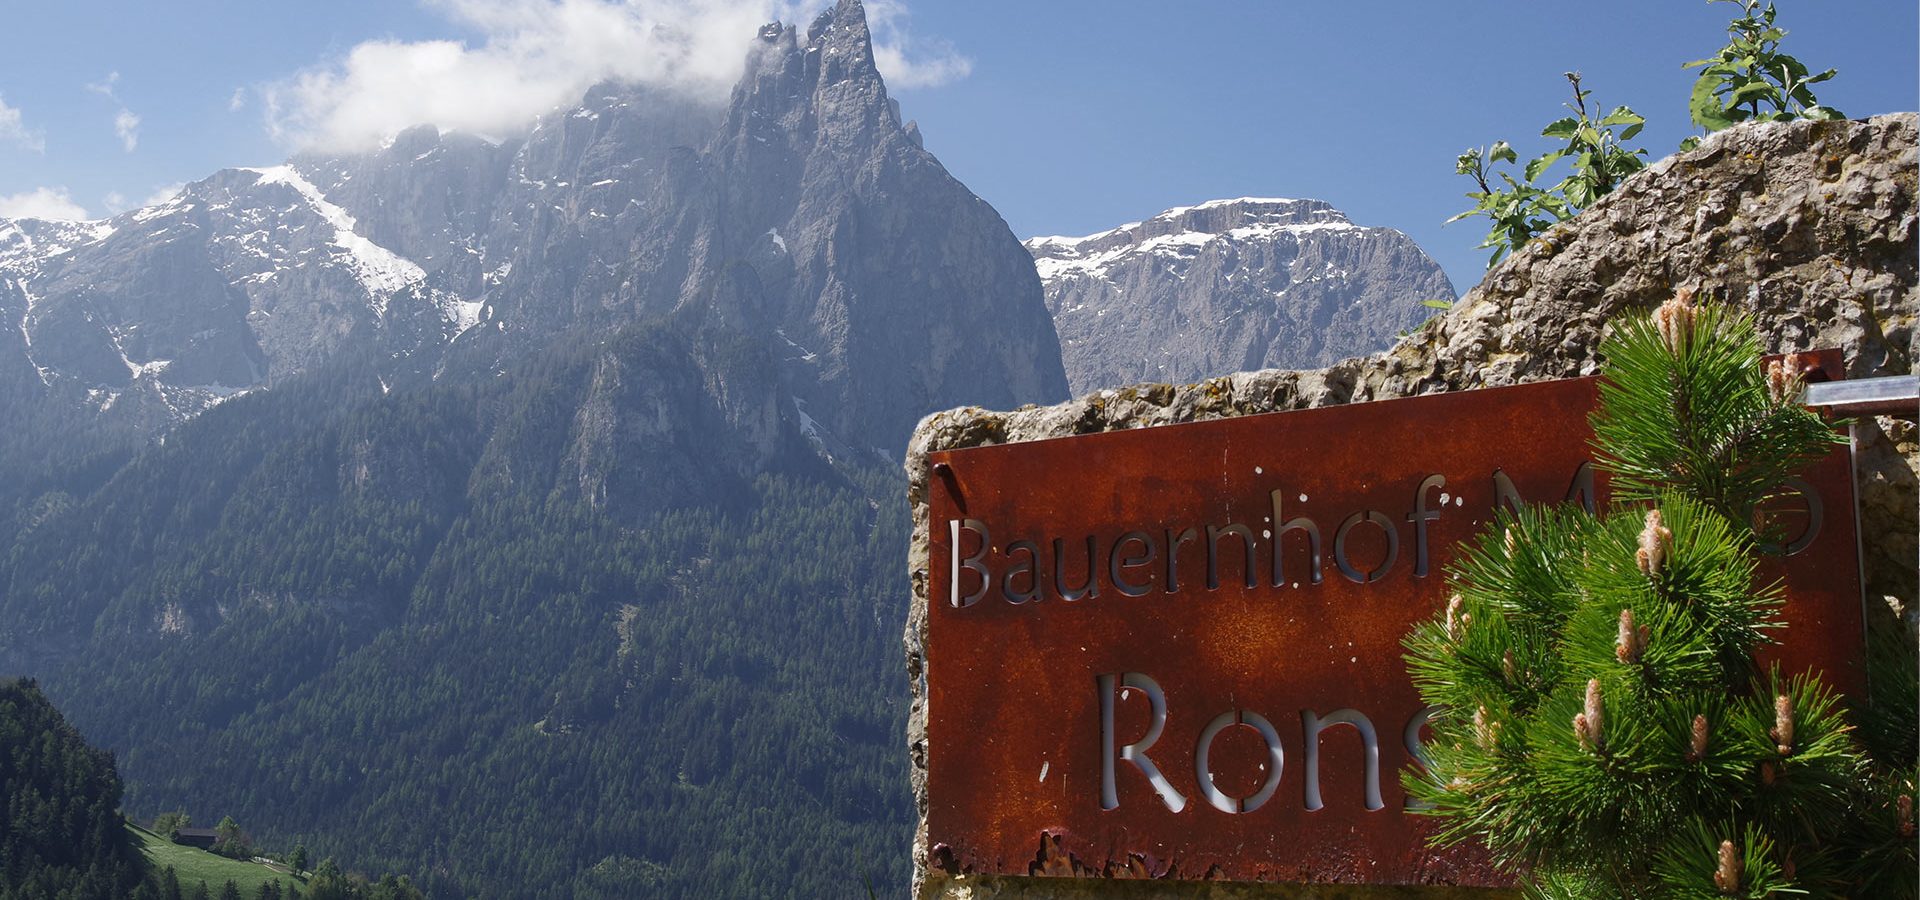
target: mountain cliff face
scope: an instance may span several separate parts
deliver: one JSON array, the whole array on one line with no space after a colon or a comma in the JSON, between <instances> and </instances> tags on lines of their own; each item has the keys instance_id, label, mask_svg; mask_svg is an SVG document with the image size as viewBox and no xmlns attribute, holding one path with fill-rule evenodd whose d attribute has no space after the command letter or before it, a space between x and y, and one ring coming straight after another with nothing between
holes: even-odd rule
<instances>
[{"instance_id":1,"label":"mountain cliff face","mask_svg":"<svg viewBox=\"0 0 1920 900\"><path fill-rule=\"evenodd\" d=\"M1190 381L1250 369L1315 367L1380 349L1431 314L1421 300L1452 300L1455 292L1441 268L1403 233L1387 228L1359 226L1322 201L1242 198L1168 210L1147 220L1085 237L1035 237L1025 243L1042 278L1074 394L1140 382Z\"/></svg>"},{"instance_id":2,"label":"mountain cliff face","mask_svg":"<svg viewBox=\"0 0 1920 900\"><path fill-rule=\"evenodd\" d=\"M160 205L97 222L0 221L0 582L0 672L33 673L79 724L121 755L131 810L235 817L265 841L307 845L354 868L416 871L438 897L832 896L858 873L901 886L911 810L895 748L905 712L889 695L906 587L897 570L906 529L897 451L921 414L956 404L1014 405L1065 398L1066 380L1032 260L996 213L945 172L885 93L859 2L844 0L803 30L775 24L747 36L747 72L727 103L706 105L640 87L605 84L506 143L416 127L378 151L218 172Z\"/></svg>"},{"instance_id":3,"label":"mountain cliff face","mask_svg":"<svg viewBox=\"0 0 1920 900\"><path fill-rule=\"evenodd\" d=\"M298 158L276 168L227 170L189 186L168 202L91 224L0 220L0 310L20 339L0 341L0 367L31 367L41 392L149 435L237 394L265 388L352 350L370 350L387 383L494 367L572 330L599 330L693 306L719 326L754 338L774 353L794 401L782 415L855 446L895 450L924 411L960 403L1003 404L1062 398L1066 388L1038 284L1005 223L922 149L876 72L863 10L851 1L823 15L806 30L770 24L753 40L746 74L723 109L644 88L602 85L507 144L416 127L370 155ZM977 341L967 322L1003 322L993 341Z\"/></svg>"}]
</instances>

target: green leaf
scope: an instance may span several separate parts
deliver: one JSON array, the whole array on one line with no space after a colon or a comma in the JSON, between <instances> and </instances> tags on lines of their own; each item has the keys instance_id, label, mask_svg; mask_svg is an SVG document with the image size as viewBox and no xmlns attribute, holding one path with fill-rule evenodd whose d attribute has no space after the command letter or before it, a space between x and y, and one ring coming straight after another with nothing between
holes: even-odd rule
<instances>
[{"instance_id":1,"label":"green leaf","mask_svg":"<svg viewBox=\"0 0 1920 900\"><path fill-rule=\"evenodd\" d=\"M1489 161L1504 161L1510 163L1517 163L1517 155L1510 145L1504 141L1497 141L1492 147L1488 155Z\"/></svg>"},{"instance_id":2,"label":"green leaf","mask_svg":"<svg viewBox=\"0 0 1920 900\"><path fill-rule=\"evenodd\" d=\"M1604 126L1631 125L1644 125L1645 119L1630 108L1625 106L1621 106L1616 108L1598 124Z\"/></svg>"},{"instance_id":3,"label":"green leaf","mask_svg":"<svg viewBox=\"0 0 1920 900\"><path fill-rule=\"evenodd\" d=\"M1552 151L1534 159L1527 164L1524 171L1525 177L1528 182L1534 182L1539 175L1557 161L1566 155L1566 151Z\"/></svg>"},{"instance_id":4,"label":"green leaf","mask_svg":"<svg viewBox=\"0 0 1920 900\"><path fill-rule=\"evenodd\" d=\"M1769 99L1777 104L1779 95L1777 88L1772 84L1761 81L1753 81L1736 88L1733 92L1731 99L1733 103L1745 103L1757 99Z\"/></svg>"},{"instance_id":5,"label":"green leaf","mask_svg":"<svg viewBox=\"0 0 1920 900\"><path fill-rule=\"evenodd\" d=\"M1631 140L1641 132L1643 126L1639 124L1633 124L1621 132L1620 139L1624 141Z\"/></svg>"},{"instance_id":6,"label":"green leaf","mask_svg":"<svg viewBox=\"0 0 1920 900\"><path fill-rule=\"evenodd\" d=\"M1431 299L1421 301L1423 306L1443 310L1449 310L1454 306L1454 301Z\"/></svg>"},{"instance_id":7,"label":"green leaf","mask_svg":"<svg viewBox=\"0 0 1920 900\"><path fill-rule=\"evenodd\" d=\"M1718 131L1736 124L1738 120L1728 116L1726 107L1722 105L1715 94L1720 82L1711 71L1703 74L1696 80L1690 100L1689 109L1693 122L1710 131Z\"/></svg>"},{"instance_id":8,"label":"green leaf","mask_svg":"<svg viewBox=\"0 0 1920 900\"><path fill-rule=\"evenodd\" d=\"M1579 119L1569 116L1557 120L1547 125L1540 134L1545 137L1562 138L1572 138L1580 127Z\"/></svg>"}]
</instances>

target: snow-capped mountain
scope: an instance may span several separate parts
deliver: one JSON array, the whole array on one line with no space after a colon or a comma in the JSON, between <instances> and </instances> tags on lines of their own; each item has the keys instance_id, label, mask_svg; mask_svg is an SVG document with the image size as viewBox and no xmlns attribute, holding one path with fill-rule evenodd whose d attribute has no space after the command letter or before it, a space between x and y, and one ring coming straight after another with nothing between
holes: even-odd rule
<instances>
[{"instance_id":1,"label":"snow-capped mountain","mask_svg":"<svg viewBox=\"0 0 1920 900\"><path fill-rule=\"evenodd\" d=\"M1036 237L1025 242L1044 284L1074 393L1138 382L1185 382L1250 369L1315 367L1378 349L1432 313L1421 301L1456 296L1442 269L1406 235L1394 229L1356 225L1331 205L1317 200L1239 198L1170 209L1149 219L1084 237Z\"/></svg>"},{"instance_id":2,"label":"snow-capped mountain","mask_svg":"<svg viewBox=\"0 0 1920 900\"><path fill-rule=\"evenodd\" d=\"M456 293L433 288L420 266L363 235L356 218L328 199L293 164L266 169L231 169L189 186L164 203L93 223L0 222L0 296L12 293L18 302L2 314L17 323L18 350L33 367L43 388L59 397L85 396L85 405L109 415L118 408L148 428L191 416L226 398L265 386L332 356L343 344L390 332L401 322L423 323L433 342L444 342L472 323L475 306Z\"/></svg>"},{"instance_id":3,"label":"snow-capped mountain","mask_svg":"<svg viewBox=\"0 0 1920 900\"><path fill-rule=\"evenodd\" d=\"M577 107L553 111L525 136L499 143L419 126L372 154L297 157L278 167L224 169L159 205L88 223L0 220L0 324L0 395L23 392L152 434L237 394L263 389L352 351L394 385L458 372L480 375L569 331L596 335L621 324L685 311L766 348L781 364L788 419L854 447L892 447L926 411L966 403L1004 405L1062 397L1066 388L1040 289L1019 244L998 217L925 151L880 82L860 4L845 1L805 29L768 25L750 45L747 70L728 105L708 105L656 89L609 84L592 88ZM1006 323L991 345L972 339L977 321Z\"/></svg>"}]
</instances>

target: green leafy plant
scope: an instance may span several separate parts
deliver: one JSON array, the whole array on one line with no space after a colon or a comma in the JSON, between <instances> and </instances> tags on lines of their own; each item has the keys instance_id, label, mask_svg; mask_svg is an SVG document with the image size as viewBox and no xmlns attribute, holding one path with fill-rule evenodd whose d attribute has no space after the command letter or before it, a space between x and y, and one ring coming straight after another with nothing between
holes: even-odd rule
<instances>
[{"instance_id":1,"label":"green leafy plant","mask_svg":"<svg viewBox=\"0 0 1920 900\"><path fill-rule=\"evenodd\" d=\"M1625 105L1596 120L1590 115L1578 72L1568 72L1575 99L1567 108L1575 114L1550 123L1541 134L1565 143L1527 162L1518 178L1495 167L1519 164L1518 155L1505 140L1464 152L1456 159L1456 173L1473 178L1479 190L1466 194L1475 205L1447 222L1484 215L1493 224L1479 248L1493 250L1488 268L1559 222L1572 218L1646 165L1644 149L1628 150L1624 144L1639 134L1646 120ZM1841 112L1820 104L1811 87L1835 77L1835 69L1813 74L1796 58L1779 50L1787 32L1777 26L1775 4L1758 0L1707 0L1738 4L1743 12L1728 24L1729 41L1715 56L1685 64L1685 68L1700 68L1689 103L1691 120L1708 134L1748 120L1843 119ZM1538 178L1562 159L1571 160L1570 172L1557 183L1542 187ZM1681 150L1692 149L1701 139L1697 134L1682 141Z\"/></svg>"},{"instance_id":2,"label":"green leafy plant","mask_svg":"<svg viewBox=\"0 0 1920 900\"><path fill-rule=\"evenodd\" d=\"M1708 134L1745 121L1785 121L1795 119L1843 119L1839 111L1820 105L1811 87L1835 77L1836 69L1813 73L1796 58L1780 51L1780 41L1789 33L1776 26L1776 8L1771 1L1762 6L1759 0L1708 0L1738 4L1744 12L1728 24L1729 42L1713 57L1688 63L1684 67L1701 69L1694 84L1689 106L1692 121ZM1698 135L1683 142L1682 149L1689 149L1700 141Z\"/></svg>"},{"instance_id":3,"label":"green leafy plant","mask_svg":"<svg viewBox=\"0 0 1920 900\"><path fill-rule=\"evenodd\" d=\"M1504 513L1463 552L1449 574L1455 593L1445 609L1406 638L1410 668L1425 700L1438 707L1427 767L1404 773L1407 790L1443 819L1442 842L1478 841L1523 875L1533 896L1563 898L1637 897L1914 896L1913 749L1898 746L1875 758L1859 745L1842 700L1813 675L1759 667L1753 656L1779 624L1780 586L1756 579L1762 536L1752 513L1776 482L1837 441L1833 427L1798 402L1801 384L1778 364L1763 369L1751 319L1677 298L1653 315L1622 322L1600 350L1608 363L1595 422L1597 462L1612 474L1618 503L1597 516L1571 505Z\"/></svg>"},{"instance_id":4,"label":"green leafy plant","mask_svg":"<svg viewBox=\"0 0 1920 900\"><path fill-rule=\"evenodd\" d=\"M1565 107L1574 114L1554 121L1543 129L1541 135L1564 143L1525 163L1519 180L1507 172L1492 170L1498 164L1518 165L1518 156L1507 142L1499 141L1486 148L1473 148L1457 157L1456 172L1473 178L1479 189L1466 195L1476 206L1450 218L1449 222L1483 215L1494 223L1480 247L1494 249L1488 268L1556 223L1571 218L1645 166L1645 149L1627 149L1624 142L1632 140L1643 128L1645 119L1624 105L1595 120L1586 103L1592 92L1582 87L1579 72L1565 73L1573 89L1574 100ZM1571 170L1558 182L1546 188L1538 185L1540 177L1561 160L1569 160ZM1495 175L1503 184L1496 187L1490 177Z\"/></svg>"}]
</instances>

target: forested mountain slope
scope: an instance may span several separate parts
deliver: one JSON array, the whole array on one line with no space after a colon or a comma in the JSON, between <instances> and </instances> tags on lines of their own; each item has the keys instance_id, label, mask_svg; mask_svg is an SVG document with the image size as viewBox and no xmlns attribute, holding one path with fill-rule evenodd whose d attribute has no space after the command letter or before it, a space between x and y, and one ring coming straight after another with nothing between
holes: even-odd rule
<instances>
[{"instance_id":1,"label":"forested mountain slope","mask_svg":"<svg viewBox=\"0 0 1920 900\"><path fill-rule=\"evenodd\" d=\"M0 898L69 898L99 900L127 895L139 884L145 869L117 809L122 789L111 755L88 745L30 679L0 678L0 810Z\"/></svg>"},{"instance_id":2,"label":"forested mountain slope","mask_svg":"<svg viewBox=\"0 0 1920 900\"><path fill-rule=\"evenodd\" d=\"M885 96L859 3L846 0L804 30L770 25L751 41L747 74L724 110L606 85L507 144L412 130L376 154L218 173L164 206L60 234L30 223L39 250L0 259L0 344L0 414L27 425L0 435L0 670L33 673L88 734L120 754L130 811L231 812L268 845L304 844L355 869L408 871L435 896L823 896L902 886L909 826L896 639L905 614L903 489L896 454L918 415L961 402L1013 404L1062 398L1066 384L1032 262L995 212L947 175ZM1006 323L984 341L973 321Z\"/></svg>"}]
</instances>

